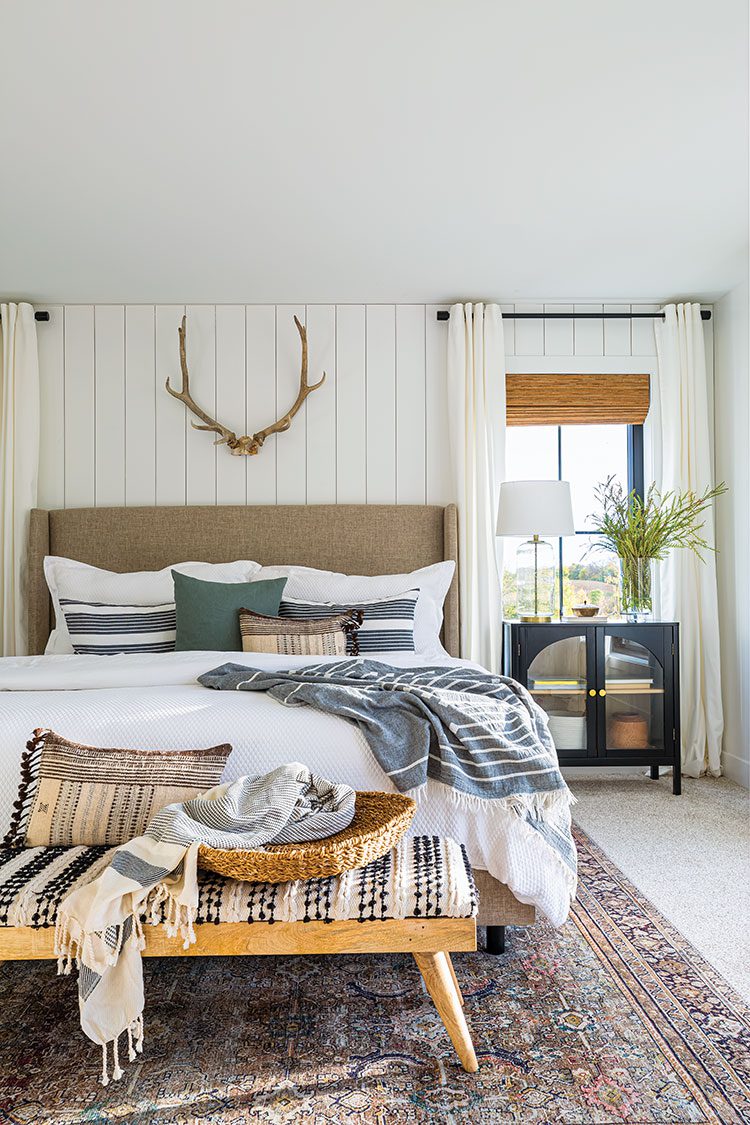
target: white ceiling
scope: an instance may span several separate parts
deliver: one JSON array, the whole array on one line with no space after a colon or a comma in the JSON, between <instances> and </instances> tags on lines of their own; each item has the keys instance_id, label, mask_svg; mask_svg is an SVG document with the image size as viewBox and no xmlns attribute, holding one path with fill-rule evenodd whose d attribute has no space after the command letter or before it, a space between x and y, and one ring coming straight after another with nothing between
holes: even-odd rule
<instances>
[{"instance_id":1,"label":"white ceiling","mask_svg":"<svg viewBox=\"0 0 750 1125\"><path fill-rule=\"evenodd\" d=\"M239 0L3 0L0 82L0 294L37 300L226 301L431 300L480 297L575 300L717 296L742 280L747 244L747 4L742 0L542 0Z\"/></svg>"}]
</instances>

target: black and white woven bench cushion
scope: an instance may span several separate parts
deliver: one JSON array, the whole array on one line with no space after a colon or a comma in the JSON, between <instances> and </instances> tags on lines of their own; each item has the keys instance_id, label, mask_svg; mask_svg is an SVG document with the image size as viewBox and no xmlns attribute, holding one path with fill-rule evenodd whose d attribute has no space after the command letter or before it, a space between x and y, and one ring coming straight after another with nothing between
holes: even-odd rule
<instances>
[{"instance_id":1,"label":"black and white woven bench cushion","mask_svg":"<svg viewBox=\"0 0 750 1125\"><path fill-rule=\"evenodd\" d=\"M477 914L478 895L464 847L451 839L425 835L405 838L389 854L361 868L336 877L280 884L252 883L229 880L210 872L200 872L200 895L197 921L215 923L321 921L351 920L370 921L397 918L471 917ZM105 868L114 850L97 847L38 847L18 850L0 849L0 926L48 927L54 925L60 903L72 889L92 880Z\"/></svg>"}]
</instances>

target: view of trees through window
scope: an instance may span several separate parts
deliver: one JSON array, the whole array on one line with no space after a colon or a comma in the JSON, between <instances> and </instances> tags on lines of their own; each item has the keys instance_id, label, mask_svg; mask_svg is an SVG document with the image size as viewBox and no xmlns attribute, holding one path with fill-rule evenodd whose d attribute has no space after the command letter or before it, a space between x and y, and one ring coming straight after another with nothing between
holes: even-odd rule
<instances>
[{"instance_id":1,"label":"view of trees through window","mask_svg":"<svg viewBox=\"0 0 750 1125\"><path fill-rule=\"evenodd\" d=\"M506 480L561 479L570 481L576 535L561 540L554 539L562 575L562 616L571 616L572 606L586 601L600 606L601 614L610 616L619 614L619 568L616 556L595 546L593 537L590 533L592 515L597 508L593 490L597 484L614 475L626 489L632 487L628 473L628 427L624 425L565 425L561 426L513 426L506 430ZM516 551L521 539L503 539L503 611L506 618L516 617Z\"/></svg>"}]
</instances>

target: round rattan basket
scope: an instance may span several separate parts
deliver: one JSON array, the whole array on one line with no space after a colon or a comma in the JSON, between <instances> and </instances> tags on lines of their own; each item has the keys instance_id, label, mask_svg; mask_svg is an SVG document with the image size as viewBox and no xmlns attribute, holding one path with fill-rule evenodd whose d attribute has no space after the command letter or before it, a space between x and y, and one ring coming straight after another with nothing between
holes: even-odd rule
<instances>
[{"instance_id":1,"label":"round rattan basket","mask_svg":"<svg viewBox=\"0 0 750 1125\"><path fill-rule=\"evenodd\" d=\"M277 883L335 876L345 871L361 867L387 853L404 836L410 825L416 808L415 800L400 794L358 790L356 794L355 816L348 828L325 839L302 844L270 845L261 850L222 850L200 845L197 865L229 878L243 881Z\"/></svg>"}]
</instances>

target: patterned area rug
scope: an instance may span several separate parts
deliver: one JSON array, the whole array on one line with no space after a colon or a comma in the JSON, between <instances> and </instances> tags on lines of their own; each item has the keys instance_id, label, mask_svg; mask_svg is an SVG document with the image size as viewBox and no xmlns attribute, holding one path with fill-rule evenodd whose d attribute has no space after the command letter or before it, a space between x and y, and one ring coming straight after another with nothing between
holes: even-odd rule
<instances>
[{"instance_id":1,"label":"patterned area rug","mask_svg":"<svg viewBox=\"0 0 750 1125\"><path fill-rule=\"evenodd\" d=\"M242 1123L472 1123L517 1122L526 1125L653 1123L716 1125L750 1122L750 1010L584 835L577 831L582 880L574 918L559 932L544 924L510 931L508 955L464 954L455 958L481 1065L477 1076L462 1072L413 964L407 956L146 961L146 1054L128 1067L123 1080L104 1089L97 1083L100 1054L80 1033L73 980L55 977L52 962L9 964L0 967L0 1122L54 1125L83 1122L170 1125L191 1122Z\"/></svg>"}]
</instances>

